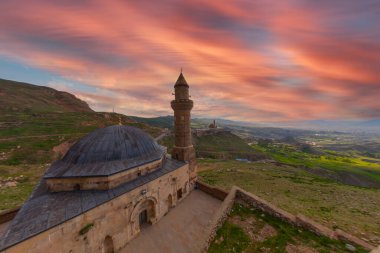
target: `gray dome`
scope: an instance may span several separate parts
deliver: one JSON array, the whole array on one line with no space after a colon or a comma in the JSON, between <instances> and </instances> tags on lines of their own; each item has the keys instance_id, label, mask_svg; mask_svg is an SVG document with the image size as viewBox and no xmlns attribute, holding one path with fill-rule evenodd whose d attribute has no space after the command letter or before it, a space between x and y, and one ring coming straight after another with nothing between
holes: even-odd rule
<instances>
[{"instance_id":1,"label":"gray dome","mask_svg":"<svg viewBox=\"0 0 380 253\"><path fill-rule=\"evenodd\" d=\"M73 164L87 164L107 162L119 160L140 160L143 164L146 156L149 160L150 155L159 153L163 154L164 152L160 145L157 144L153 138L143 131L134 127L119 125L116 125L96 130L81 138L77 143L73 145L61 160L63 162Z\"/></svg>"}]
</instances>

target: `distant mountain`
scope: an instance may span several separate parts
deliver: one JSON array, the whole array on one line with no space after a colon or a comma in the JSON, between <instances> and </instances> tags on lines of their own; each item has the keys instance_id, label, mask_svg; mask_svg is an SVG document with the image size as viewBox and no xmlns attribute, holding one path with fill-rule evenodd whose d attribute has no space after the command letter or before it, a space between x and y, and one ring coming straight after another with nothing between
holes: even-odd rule
<instances>
[{"instance_id":1,"label":"distant mountain","mask_svg":"<svg viewBox=\"0 0 380 253\"><path fill-rule=\"evenodd\" d=\"M207 128L215 119L218 126L245 126L249 127L256 126L261 126L261 124L252 124L254 123L236 121L228 120L217 118L216 119L210 118L192 118L192 128ZM145 123L153 126L172 129L174 125L174 118L175 117L167 115L169 116L158 116L160 117L147 118L135 116L127 116L130 118L138 122Z\"/></svg>"},{"instance_id":2,"label":"distant mountain","mask_svg":"<svg viewBox=\"0 0 380 253\"><path fill-rule=\"evenodd\" d=\"M303 129L317 130L330 131L353 132L360 133L380 133L380 119L376 119L372 120L315 120L303 121L283 122L275 123L280 127L294 128Z\"/></svg>"},{"instance_id":3,"label":"distant mountain","mask_svg":"<svg viewBox=\"0 0 380 253\"><path fill-rule=\"evenodd\" d=\"M47 87L2 79L0 79L0 111L7 112L15 111L16 112L93 112L93 110L89 107L87 103L81 100L69 93L60 91Z\"/></svg>"},{"instance_id":4,"label":"distant mountain","mask_svg":"<svg viewBox=\"0 0 380 253\"><path fill-rule=\"evenodd\" d=\"M207 126L215 120L217 125L222 126L238 126L255 127L259 127L268 126L260 123L252 122L236 121L218 118L194 118L196 119L192 119L199 124L203 124L206 126Z\"/></svg>"},{"instance_id":5,"label":"distant mountain","mask_svg":"<svg viewBox=\"0 0 380 253\"><path fill-rule=\"evenodd\" d=\"M147 118L135 116L127 116L131 119L136 121L137 122L144 123L153 126L162 128L166 128L170 129L173 128L174 122L174 117L172 116L163 116L151 118Z\"/></svg>"}]
</instances>

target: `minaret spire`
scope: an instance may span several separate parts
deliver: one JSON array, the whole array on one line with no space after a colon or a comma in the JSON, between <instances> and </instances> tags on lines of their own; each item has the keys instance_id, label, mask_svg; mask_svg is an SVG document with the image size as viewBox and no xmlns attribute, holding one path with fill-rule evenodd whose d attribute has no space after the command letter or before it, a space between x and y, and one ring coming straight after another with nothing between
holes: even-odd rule
<instances>
[{"instance_id":1,"label":"minaret spire","mask_svg":"<svg viewBox=\"0 0 380 253\"><path fill-rule=\"evenodd\" d=\"M191 181L190 183L194 184L196 180L196 160L195 151L192 142L191 125L191 110L193 107L193 102L190 98L189 93L189 86L182 72L182 67L181 72L174 86L175 90L175 99L171 102L171 106L174 111L175 140L175 144L172 151L172 158L177 160L184 161L189 163L189 170Z\"/></svg>"}]
</instances>

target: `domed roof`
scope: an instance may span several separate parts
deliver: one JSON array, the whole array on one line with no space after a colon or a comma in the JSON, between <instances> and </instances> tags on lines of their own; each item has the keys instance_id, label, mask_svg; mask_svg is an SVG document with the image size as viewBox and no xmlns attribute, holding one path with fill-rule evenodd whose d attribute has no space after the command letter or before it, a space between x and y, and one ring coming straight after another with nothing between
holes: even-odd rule
<instances>
[{"instance_id":1,"label":"domed roof","mask_svg":"<svg viewBox=\"0 0 380 253\"><path fill-rule=\"evenodd\" d=\"M93 131L82 138L75 144L73 145L62 159L53 163L48 170L44 177L49 178L77 177L100 176L105 176L110 175L132 168L161 159L166 153L165 149L156 142L153 138L143 131L135 127L119 125L115 125Z\"/></svg>"},{"instance_id":2,"label":"domed roof","mask_svg":"<svg viewBox=\"0 0 380 253\"><path fill-rule=\"evenodd\" d=\"M154 152L162 150L158 144L148 134L137 128L129 126L116 125L96 130L82 138L74 145L73 145L62 159L63 162L75 164L83 164L105 162L117 160L124 160L143 157Z\"/></svg>"}]
</instances>

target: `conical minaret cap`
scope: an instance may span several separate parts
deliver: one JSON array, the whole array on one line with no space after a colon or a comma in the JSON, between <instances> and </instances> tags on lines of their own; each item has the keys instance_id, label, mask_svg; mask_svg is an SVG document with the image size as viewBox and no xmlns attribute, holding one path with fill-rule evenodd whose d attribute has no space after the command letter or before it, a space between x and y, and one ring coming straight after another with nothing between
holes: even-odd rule
<instances>
[{"instance_id":1,"label":"conical minaret cap","mask_svg":"<svg viewBox=\"0 0 380 253\"><path fill-rule=\"evenodd\" d=\"M189 86L186 81L182 73L183 72L181 72L174 86L175 87L180 86L184 86L189 87Z\"/></svg>"}]
</instances>

